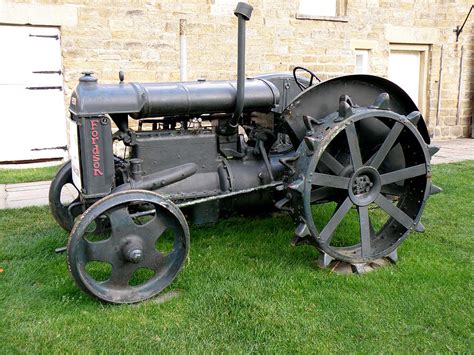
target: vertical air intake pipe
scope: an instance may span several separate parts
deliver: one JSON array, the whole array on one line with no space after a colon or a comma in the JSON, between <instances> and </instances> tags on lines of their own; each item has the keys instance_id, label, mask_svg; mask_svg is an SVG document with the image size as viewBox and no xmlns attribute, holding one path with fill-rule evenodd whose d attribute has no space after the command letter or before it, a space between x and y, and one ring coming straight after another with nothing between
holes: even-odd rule
<instances>
[{"instance_id":1,"label":"vertical air intake pipe","mask_svg":"<svg viewBox=\"0 0 474 355\"><path fill-rule=\"evenodd\" d=\"M238 18L238 51L237 74L237 91L235 108L232 116L227 123L227 127L221 132L231 134L235 132L236 127L237 127L244 108L245 82L246 78L245 75L245 51L246 29L246 21L249 21L253 10L253 7L247 3L239 2L234 12L234 13Z\"/></svg>"}]
</instances>

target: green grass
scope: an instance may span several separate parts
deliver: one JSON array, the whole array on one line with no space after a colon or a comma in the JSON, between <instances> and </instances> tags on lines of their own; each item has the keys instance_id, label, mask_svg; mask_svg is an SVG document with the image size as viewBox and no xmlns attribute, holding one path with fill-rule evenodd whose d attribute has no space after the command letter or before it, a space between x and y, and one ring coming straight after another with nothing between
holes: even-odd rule
<instances>
[{"instance_id":1,"label":"green grass","mask_svg":"<svg viewBox=\"0 0 474 355\"><path fill-rule=\"evenodd\" d=\"M64 255L57 255L52 251L65 243L67 236L53 221L46 207L0 211L0 267L4 269L0 276L0 352L48 352L52 351L123 352L146 352L157 351L165 353L200 352L295 352L338 351L377 352L448 351L473 352L473 237L474 196L473 179L474 162L434 166L434 180L445 192L434 196L429 200L423 219L427 231L422 234L412 234L399 249L400 263L362 276L344 276L313 268L317 253L310 247L291 248L288 243L294 228L289 217L244 219L234 218L206 228L191 228L192 244L189 260L176 281L165 291L182 290L181 296L162 303L148 301L138 305L110 306L94 301L76 288L68 273Z\"/></svg>"},{"instance_id":2,"label":"green grass","mask_svg":"<svg viewBox=\"0 0 474 355\"><path fill-rule=\"evenodd\" d=\"M0 184L10 184L31 182L52 180L55 175L59 169L60 165L53 166L40 168L13 169L0 169Z\"/></svg>"}]
</instances>

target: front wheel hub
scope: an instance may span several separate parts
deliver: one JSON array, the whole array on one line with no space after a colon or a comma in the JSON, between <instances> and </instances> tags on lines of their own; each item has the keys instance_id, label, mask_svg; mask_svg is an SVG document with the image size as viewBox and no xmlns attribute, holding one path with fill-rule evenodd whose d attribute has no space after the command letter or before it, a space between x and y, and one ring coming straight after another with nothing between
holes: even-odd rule
<instances>
[{"instance_id":1,"label":"front wheel hub","mask_svg":"<svg viewBox=\"0 0 474 355\"><path fill-rule=\"evenodd\" d=\"M144 252L140 242L138 241L130 241L132 242L128 242L123 246L122 251L122 252L126 260L132 263L138 264L139 263L144 260Z\"/></svg>"}]
</instances>

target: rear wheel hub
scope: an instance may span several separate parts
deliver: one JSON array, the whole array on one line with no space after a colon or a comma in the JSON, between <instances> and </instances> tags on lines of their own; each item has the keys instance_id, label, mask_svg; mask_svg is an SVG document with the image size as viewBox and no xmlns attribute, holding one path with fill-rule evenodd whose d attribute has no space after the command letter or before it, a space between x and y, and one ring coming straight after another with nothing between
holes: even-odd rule
<instances>
[{"instance_id":1,"label":"rear wheel hub","mask_svg":"<svg viewBox=\"0 0 474 355\"><path fill-rule=\"evenodd\" d=\"M360 168L356 173L354 173L350 180L348 193L350 198L355 205L361 206L365 206L375 201L375 200L380 192L381 186L380 179L380 175L377 170L369 166Z\"/></svg>"}]
</instances>

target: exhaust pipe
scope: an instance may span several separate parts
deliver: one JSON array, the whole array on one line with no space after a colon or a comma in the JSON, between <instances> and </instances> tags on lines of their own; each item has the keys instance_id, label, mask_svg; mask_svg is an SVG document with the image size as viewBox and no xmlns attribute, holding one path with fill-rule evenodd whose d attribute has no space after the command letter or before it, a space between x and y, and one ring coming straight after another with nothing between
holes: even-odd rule
<instances>
[{"instance_id":1,"label":"exhaust pipe","mask_svg":"<svg viewBox=\"0 0 474 355\"><path fill-rule=\"evenodd\" d=\"M233 114L222 133L225 134L234 134L237 127L244 108L245 84L246 77L245 74L245 51L246 29L246 21L250 20L253 9L253 7L247 3L239 2L233 14L238 17L238 51L237 74L237 91L235 109Z\"/></svg>"},{"instance_id":2,"label":"exhaust pipe","mask_svg":"<svg viewBox=\"0 0 474 355\"><path fill-rule=\"evenodd\" d=\"M116 192L136 189L149 190L155 190L185 179L195 174L199 167L194 163L188 163L150 174L151 175L142 176L141 165L141 159L131 159L131 180L119 186L112 191Z\"/></svg>"}]
</instances>

